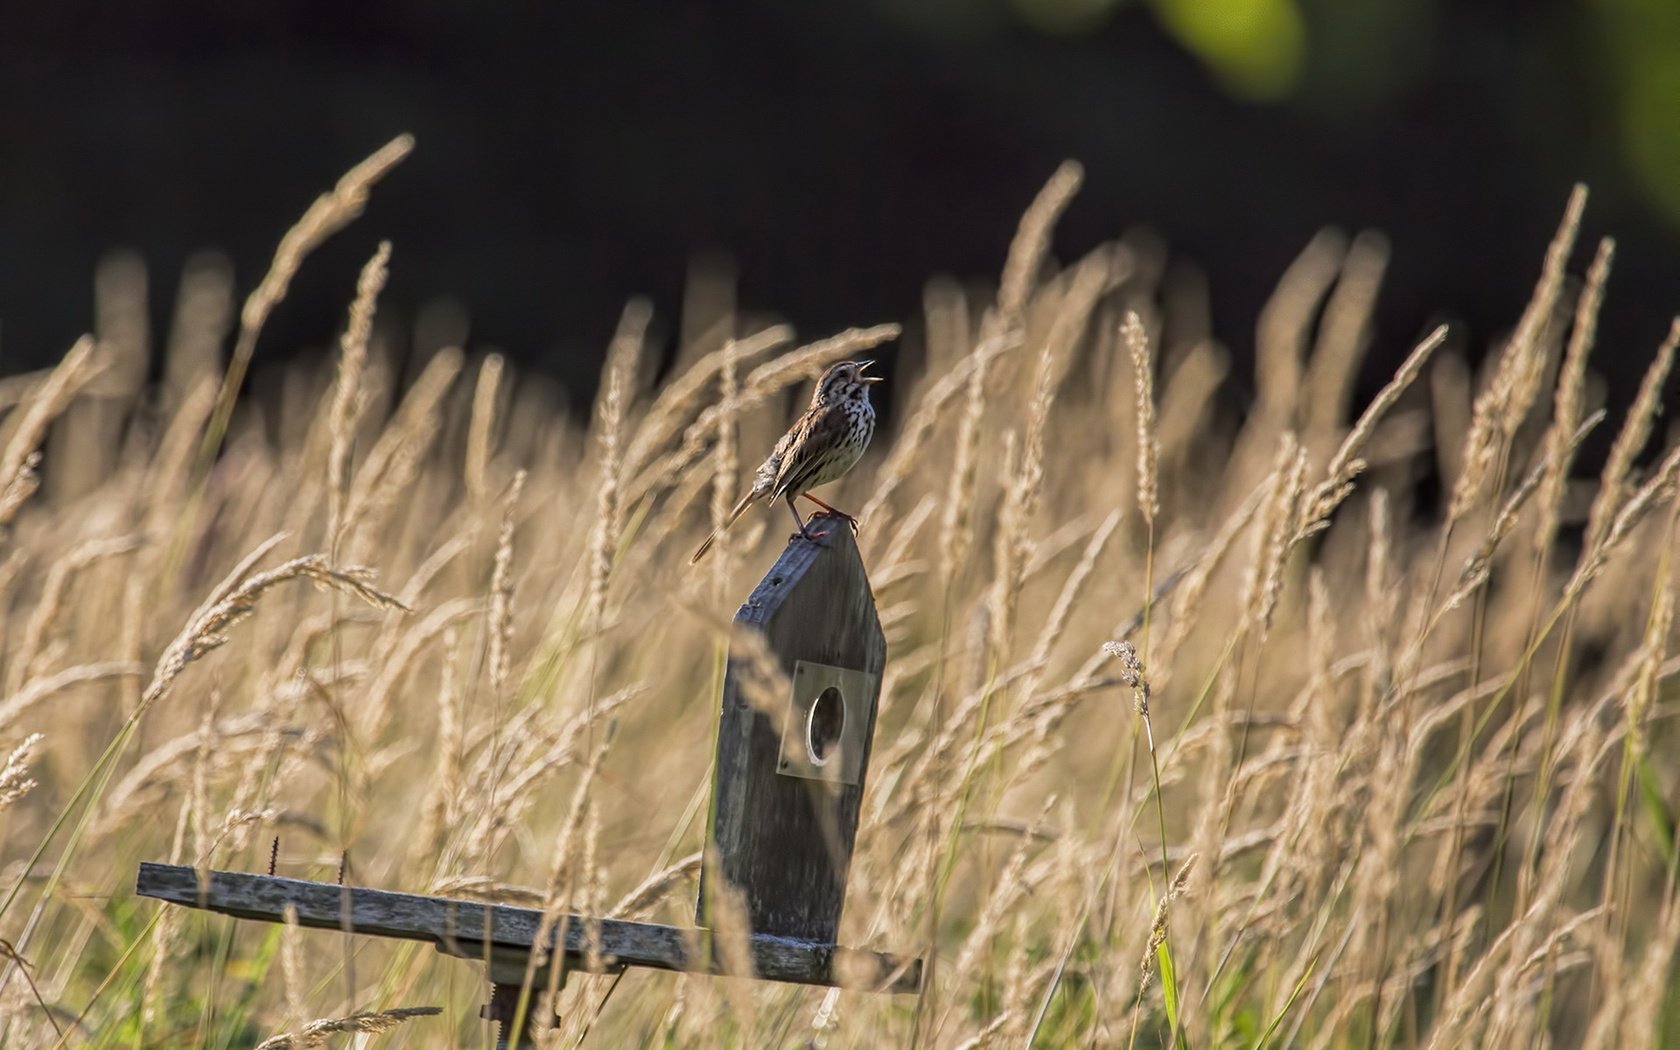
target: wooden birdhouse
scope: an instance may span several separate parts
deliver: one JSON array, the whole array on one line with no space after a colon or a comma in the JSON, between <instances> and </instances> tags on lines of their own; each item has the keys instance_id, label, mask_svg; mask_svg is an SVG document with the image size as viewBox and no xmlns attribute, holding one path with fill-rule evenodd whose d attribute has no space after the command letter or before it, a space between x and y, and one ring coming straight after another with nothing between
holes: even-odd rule
<instances>
[{"instance_id":1,"label":"wooden birdhouse","mask_svg":"<svg viewBox=\"0 0 1680 1050\"><path fill-rule=\"evenodd\" d=\"M840 946L837 938L871 747L886 646L855 538L841 522L816 518L827 532L820 544L795 536L737 613L719 713L710 824L694 931L657 923L574 915L545 920L540 910L265 875L142 863L137 878L138 894L251 920L283 922L289 906L302 926L430 942L442 953L485 963L492 990L484 1015L500 1022L499 1046L523 1046L539 1025L531 1010L519 1032L511 1030L526 990L559 987L569 973L618 973L631 966L716 974L730 973L713 937L704 936L722 882L744 906L751 972L734 977L910 993L920 989L922 961ZM542 965L530 967L534 945L540 944Z\"/></svg>"},{"instance_id":2,"label":"wooden birdhouse","mask_svg":"<svg viewBox=\"0 0 1680 1050\"><path fill-rule=\"evenodd\" d=\"M707 926L707 880L719 875L743 895L752 929L818 944L835 944L856 833L885 661L885 641L856 543L849 530L836 524L823 547L796 538L735 615L736 629L724 684L717 741L710 835L702 878L698 922ZM772 691L762 690L764 660L773 659L788 686Z\"/></svg>"}]
</instances>

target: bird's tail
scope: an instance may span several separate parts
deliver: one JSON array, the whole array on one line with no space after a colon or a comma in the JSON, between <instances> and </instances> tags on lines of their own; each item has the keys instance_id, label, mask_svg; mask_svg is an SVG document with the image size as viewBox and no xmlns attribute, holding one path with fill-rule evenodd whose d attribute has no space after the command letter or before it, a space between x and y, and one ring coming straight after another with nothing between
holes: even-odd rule
<instances>
[{"instance_id":1,"label":"bird's tail","mask_svg":"<svg viewBox=\"0 0 1680 1050\"><path fill-rule=\"evenodd\" d=\"M724 524L715 529L707 537L691 557L690 564L697 564L711 548L719 536L731 526L752 504L761 494L755 490L749 490L734 507Z\"/></svg>"}]
</instances>

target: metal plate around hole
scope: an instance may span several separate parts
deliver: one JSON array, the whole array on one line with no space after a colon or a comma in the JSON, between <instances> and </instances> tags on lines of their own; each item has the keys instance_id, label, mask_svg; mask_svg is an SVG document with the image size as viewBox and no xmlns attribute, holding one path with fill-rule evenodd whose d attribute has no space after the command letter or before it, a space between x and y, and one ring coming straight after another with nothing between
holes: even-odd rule
<instances>
[{"instance_id":1,"label":"metal plate around hole","mask_svg":"<svg viewBox=\"0 0 1680 1050\"><path fill-rule=\"evenodd\" d=\"M784 723L777 772L785 776L857 785L861 778L871 702L878 687L878 676L868 672L801 660L795 664L789 701L788 716ZM830 686L838 689L843 702L844 717L837 741L827 758L819 764L810 760L806 734L815 702Z\"/></svg>"}]
</instances>

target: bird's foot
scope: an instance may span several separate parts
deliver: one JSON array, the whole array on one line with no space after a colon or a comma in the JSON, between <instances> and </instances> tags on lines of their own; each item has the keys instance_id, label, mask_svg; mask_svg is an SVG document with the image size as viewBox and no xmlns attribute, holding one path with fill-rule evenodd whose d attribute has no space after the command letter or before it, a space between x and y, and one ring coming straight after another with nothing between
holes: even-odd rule
<instances>
[{"instance_id":1,"label":"bird's foot","mask_svg":"<svg viewBox=\"0 0 1680 1050\"><path fill-rule=\"evenodd\" d=\"M822 516L829 517L838 518L845 522L852 532L854 536L858 535L860 528L860 524L857 518L844 512L831 508Z\"/></svg>"},{"instance_id":2,"label":"bird's foot","mask_svg":"<svg viewBox=\"0 0 1680 1050\"><path fill-rule=\"evenodd\" d=\"M808 527L789 535L789 542L800 539L820 547L828 547L827 539L829 532L813 532Z\"/></svg>"}]
</instances>

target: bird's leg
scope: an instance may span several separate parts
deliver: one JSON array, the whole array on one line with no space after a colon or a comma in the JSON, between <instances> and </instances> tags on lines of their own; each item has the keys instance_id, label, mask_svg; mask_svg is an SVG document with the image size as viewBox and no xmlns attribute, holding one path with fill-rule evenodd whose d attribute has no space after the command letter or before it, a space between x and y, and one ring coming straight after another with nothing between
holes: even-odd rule
<instances>
[{"instance_id":1,"label":"bird's leg","mask_svg":"<svg viewBox=\"0 0 1680 1050\"><path fill-rule=\"evenodd\" d=\"M855 535L859 532L859 522L855 517L837 509L807 492L801 495L822 508L828 515L840 518L847 523Z\"/></svg>"},{"instance_id":2,"label":"bird's leg","mask_svg":"<svg viewBox=\"0 0 1680 1050\"><path fill-rule=\"evenodd\" d=\"M790 496L785 501L798 526L798 536L810 542L821 545L823 540L821 534L814 534L809 530L805 521L799 514L795 504L795 498Z\"/></svg>"}]
</instances>

